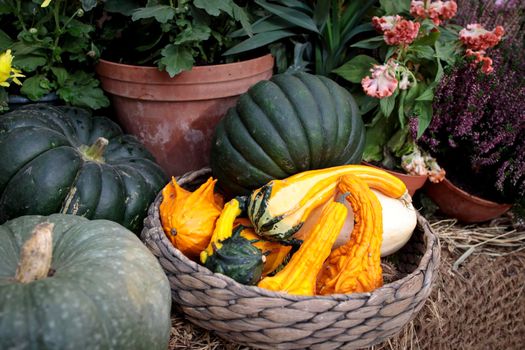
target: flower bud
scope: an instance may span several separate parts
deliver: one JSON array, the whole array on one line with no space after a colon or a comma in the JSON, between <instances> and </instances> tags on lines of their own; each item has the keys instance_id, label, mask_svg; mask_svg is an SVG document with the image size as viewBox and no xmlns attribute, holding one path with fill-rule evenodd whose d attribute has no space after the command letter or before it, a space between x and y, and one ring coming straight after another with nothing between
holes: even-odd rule
<instances>
[{"instance_id":1,"label":"flower bud","mask_svg":"<svg viewBox=\"0 0 525 350\"><path fill-rule=\"evenodd\" d=\"M37 34L38 33L38 29L33 27L34 28L31 28L29 29L29 33L33 34Z\"/></svg>"},{"instance_id":2,"label":"flower bud","mask_svg":"<svg viewBox=\"0 0 525 350\"><path fill-rule=\"evenodd\" d=\"M83 9L78 9L76 12L76 16L78 17L82 17L84 14L85 13Z\"/></svg>"}]
</instances>

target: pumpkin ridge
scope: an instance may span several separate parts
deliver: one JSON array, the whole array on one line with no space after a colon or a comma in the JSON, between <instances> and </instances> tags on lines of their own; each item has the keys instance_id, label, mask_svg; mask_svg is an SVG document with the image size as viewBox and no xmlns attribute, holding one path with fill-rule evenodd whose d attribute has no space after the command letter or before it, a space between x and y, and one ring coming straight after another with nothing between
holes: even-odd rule
<instances>
[{"instance_id":1,"label":"pumpkin ridge","mask_svg":"<svg viewBox=\"0 0 525 350\"><path fill-rule=\"evenodd\" d=\"M248 90L247 94L246 94L256 107L262 112L261 114L268 120L270 125L273 130L278 136L283 145L286 145L286 141L281 133L276 127L273 122L268 116L264 109L260 105L252 96L254 90ZM298 170L289 151L286 146L282 150L285 154L285 158L287 158L288 162L291 167L291 170L286 172L289 174L297 173Z\"/></svg>"},{"instance_id":2,"label":"pumpkin ridge","mask_svg":"<svg viewBox=\"0 0 525 350\"><path fill-rule=\"evenodd\" d=\"M276 78L273 82L286 98L290 105L293 111L294 117L298 120L298 124L300 124L302 128L302 134L303 138L307 140L308 146L307 164L304 170L309 169L311 165L312 153L312 148L313 146L311 142L310 137L306 129L306 125L305 125L303 120L300 118L297 106L293 103L287 90L282 88L279 84L279 82Z\"/></svg>"},{"instance_id":3,"label":"pumpkin ridge","mask_svg":"<svg viewBox=\"0 0 525 350\"><path fill-rule=\"evenodd\" d=\"M87 173L90 170L89 165L85 165L79 169L68 193L63 203L60 213L65 214L71 214L78 215L78 208L78 200L71 208L72 202L80 189L79 182L85 171L87 176L92 177L97 175L97 181L100 185L96 194L95 193L95 189L92 185L89 189L90 195L96 195L89 204L83 197L81 200L82 204L86 207L81 214L83 216L89 219L93 217L99 202L102 188L101 175L102 169L100 164L95 162L90 162L97 170L96 175Z\"/></svg>"},{"instance_id":4,"label":"pumpkin ridge","mask_svg":"<svg viewBox=\"0 0 525 350\"><path fill-rule=\"evenodd\" d=\"M111 165L102 163L98 163L101 167L101 188L99 200L93 216L94 219L100 219L105 218L117 222L122 222L125 212L125 191L123 181L118 171ZM110 195L105 195L105 191L110 192ZM107 176L110 172L113 176Z\"/></svg>"},{"instance_id":5,"label":"pumpkin ridge","mask_svg":"<svg viewBox=\"0 0 525 350\"><path fill-rule=\"evenodd\" d=\"M78 165L76 169L77 173L83 162L80 156L73 147L66 145L50 149L49 149L25 164L24 166L19 168L17 172L11 177L0 196L0 222L3 222L8 219L24 215L20 213L20 208L17 201L22 200L18 198L11 200L6 199L6 196L11 195L10 190L20 195L27 188L21 188L21 186L16 186L12 183L16 181L19 182L24 179L24 174L32 171L33 167L40 165L39 162L44 162L51 152L57 153L61 156L67 155L78 159ZM53 203L47 202L43 205L47 206L47 211L50 211L49 206L54 206L50 213L57 212L61 208L63 200L68 194L64 193L61 198L53 198L59 203ZM26 197L22 199L26 205L35 204L34 202L30 202L26 194ZM8 211L14 210L19 212L16 216L6 211L6 203L7 205ZM71 158L67 160L67 165L71 166L75 165ZM38 189L42 190L41 183L40 181ZM59 189L54 188L53 195ZM51 193L50 189L46 188L49 195ZM10 208L9 206L9 202L14 203ZM36 171L41 171L38 166ZM42 205L42 202L37 203L37 205ZM63 170L64 166L59 167ZM60 175L56 178L60 179ZM69 192L69 187L66 188Z\"/></svg>"},{"instance_id":6,"label":"pumpkin ridge","mask_svg":"<svg viewBox=\"0 0 525 350\"><path fill-rule=\"evenodd\" d=\"M286 145L287 152L290 156L290 160L297 172L307 170L310 162L305 156L309 151L309 147L304 134L304 130L301 125L302 121L298 120L297 115L293 107L289 102L287 97L282 93L282 89L271 79L253 87L249 93L253 99L271 123L273 128L277 130L279 135Z\"/></svg>"},{"instance_id":7,"label":"pumpkin ridge","mask_svg":"<svg viewBox=\"0 0 525 350\"><path fill-rule=\"evenodd\" d=\"M236 149L230 140L229 134L225 133L222 139L225 146L229 146L233 152L237 155L239 160L243 161L249 168L245 171L251 175L259 173L267 179L264 181L269 181L273 178L270 175L258 168L257 168L250 162ZM237 177L232 173L228 173L233 177L237 179L240 185L245 186L245 181L249 187L251 183L250 179L245 179ZM223 169L226 170L228 169Z\"/></svg>"},{"instance_id":8,"label":"pumpkin ridge","mask_svg":"<svg viewBox=\"0 0 525 350\"><path fill-rule=\"evenodd\" d=\"M295 75L290 75L283 78L280 76L275 76L272 78L275 83L279 85L282 90L293 89L297 89L292 85L298 85L309 95L309 99L303 99L314 101L313 103L318 113L312 113L310 110L304 121L299 113L299 116L307 134L307 138L310 148L310 169L314 169L318 168L322 158L322 153L318 145L323 143L324 141L323 129L319 107L311 91L305 83ZM304 103L299 97L299 100L294 102L294 99L290 99L290 101L298 111L297 103ZM309 126L305 124L308 119L315 120L315 125L311 125ZM321 131L321 137L314 138L315 133ZM286 87L289 83L291 86ZM312 118L313 115L316 118Z\"/></svg>"},{"instance_id":9,"label":"pumpkin ridge","mask_svg":"<svg viewBox=\"0 0 525 350\"><path fill-rule=\"evenodd\" d=\"M245 132L245 138L247 134L247 136L254 142L250 142L250 147L257 147L257 150L260 150L260 153L262 153L268 161L272 163L275 167L281 171L281 173L276 175L277 174L268 174L272 176L272 178L277 177L284 177L288 176L285 170L280 167L270 156L266 151L253 137L245 123L244 119L240 118L228 118L233 120L234 119L239 121L240 127L242 127ZM243 156L246 160L244 153L239 151L237 147L230 141L231 144L237 149L240 154L241 152ZM224 126L226 130L228 124L228 120L224 120ZM255 165L251 161L250 164ZM265 171L263 172L267 174L268 173Z\"/></svg>"},{"instance_id":10,"label":"pumpkin ridge","mask_svg":"<svg viewBox=\"0 0 525 350\"><path fill-rule=\"evenodd\" d=\"M319 168L322 167L326 163L327 159L332 159L333 155L332 153L332 149L329 144L330 139L328 133L325 123L326 119L327 119L324 114L321 106L326 101L320 101L317 95L309 82L305 80L305 76L299 73L295 75L306 87L311 94L313 99L316 101L316 105L318 110L318 114L320 117L320 127L323 137L323 146L322 148L325 153L326 151L326 156L320 159L320 163L316 166Z\"/></svg>"},{"instance_id":11,"label":"pumpkin ridge","mask_svg":"<svg viewBox=\"0 0 525 350\"><path fill-rule=\"evenodd\" d=\"M360 133L359 140L360 141L356 144L352 144L350 143L345 146L345 152L347 149L349 153L350 151L350 155L349 157L346 161L342 161L342 164L355 164L360 162L362 158L362 151L365 145L365 140L366 136L365 133ZM355 157L357 156L358 158Z\"/></svg>"},{"instance_id":12,"label":"pumpkin ridge","mask_svg":"<svg viewBox=\"0 0 525 350\"><path fill-rule=\"evenodd\" d=\"M355 118L347 118L350 120L346 120L348 115L352 114L352 108L350 99L352 98L350 94L331 80L321 75L319 79L327 88L330 94L337 118L337 132L335 133L336 139L334 150L335 150L335 157L330 163L324 165L330 165L344 154L345 147L352 139L350 136L354 127ZM337 103L340 99L344 103Z\"/></svg>"},{"instance_id":13,"label":"pumpkin ridge","mask_svg":"<svg viewBox=\"0 0 525 350\"><path fill-rule=\"evenodd\" d=\"M72 147L67 144L63 144L53 148L45 148L39 153L35 154L32 158L28 158L25 163L21 164L16 168L20 169L23 168L29 163L43 154L55 148L60 147ZM5 188L13 177L18 173L14 172L5 182L4 184L0 183L0 192L3 192ZM13 131L17 130L17 132L21 132L19 130L25 131L25 128L32 130L36 130L36 126L24 126L24 127L13 129ZM57 134L58 136L63 137L65 141L70 142L66 137L55 130L49 128L45 128L53 133ZM0 136L5 136L12 135L11 131L5 134Z\"/></svg>"}]
</instances>

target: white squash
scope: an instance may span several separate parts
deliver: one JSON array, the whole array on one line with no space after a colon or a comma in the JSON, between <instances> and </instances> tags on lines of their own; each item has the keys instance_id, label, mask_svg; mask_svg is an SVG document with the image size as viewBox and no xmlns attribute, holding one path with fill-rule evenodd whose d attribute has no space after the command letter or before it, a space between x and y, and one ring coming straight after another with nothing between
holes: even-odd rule
<instances>
[{"instance_id":1,"label":"white squash","mask_svg":"<svg viewBox=\"0 0 525 350\"><path fill-rule=\"evenodd\" d=\"M387 196L378 191L372 190L379 200L382 206L383 226L383 239L381 249L381 256L383 257L394 253L404 246L410 238L416 226L417 222L416 211L411 203L407 205L396 199ZM349 240L354 224L354 216L353 211L349 203L345 201L348 210L348 214L344 225L332 249L334 249L344 244ZM313 227L317 222L322 211L323 205L313 210L301 229L294 235L295 238L304 240L312 230ZM337 194L338 199L341 194Z\"/></svg>"},{"instance_id":2,"label":"white squash","mask_svg":"<svg viewBox=\"0 0 525 350\"><path fill-rule=\"evenodd\" d=\"M383 239L381 247L381 256L383 257L394 253L404 246L410 238L417 224L417 217L415 209L411 203L407 205L396 199L386 196L378 191L372 190L379 200L382 206L383 228Z\"/></svg>"}]
</instances>

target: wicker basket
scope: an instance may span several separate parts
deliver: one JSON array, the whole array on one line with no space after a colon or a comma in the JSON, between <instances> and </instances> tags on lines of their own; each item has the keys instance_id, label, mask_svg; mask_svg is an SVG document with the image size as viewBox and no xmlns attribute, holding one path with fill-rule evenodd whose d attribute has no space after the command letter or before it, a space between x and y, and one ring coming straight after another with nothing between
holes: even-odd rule
<instances>
[{"instance_id":1,"label":"wicker basket","mask_svg":"<svg viewBox=\"0 0 525 350\"><path fill-rule=\"evenodd\" d=\"M221 338L258 348L269 349L352 349L369 346L380 342L394 335L417 314L431 292L431 287L436 276L440 255L439 243L426 220L418 214L418 228L407 245L397 255L397 268L405 276L369 293L342 294L325 296L299 296L243 285L222 274L215 274L206 268L190 260L174 247L164 234L160 221L158 208L163 197L159 194L149 210L142 233L142 239L158 259L169 278L175 303L190 321L206 329L215 331ZM208 168L181 176L177 181L189 189L201 183L211 174Z\"/></svg>"}]
</instances>

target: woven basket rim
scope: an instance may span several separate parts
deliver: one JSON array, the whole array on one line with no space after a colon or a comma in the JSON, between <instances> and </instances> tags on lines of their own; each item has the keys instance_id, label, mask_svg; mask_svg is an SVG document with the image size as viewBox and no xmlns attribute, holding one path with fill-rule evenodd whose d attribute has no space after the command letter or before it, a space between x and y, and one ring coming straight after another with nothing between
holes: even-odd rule
<instances>
[{"instance_id":1,"label":"woven basket rim","mask_svg":"<svg viewBox=\"0 0 525 350\"><path fill-rule=\"evenodd\" d=\"M417 228L424 232L425 252L418 264L417 268L402 278L386 284L370 292L342 294L318 295L310 296L289 294L285 292L267 290L256 286L244 285L223 274L213 272L207 268L186 257L181 251L174 247L171 242L164 233L160 220L160 215L154 217L154 225L160 227L160 240L169 253L175 256L181 261L188 265L199 273L215 277L224 281L229 285L234 285L240 288L245 288L265 297L274 298L282 298L293 301L316 300L331 300L344 301L360 299L368 299L375 294L382 294L389 288L397 289L409 282L420 272L426 270L433 253L434 247L439 244L439 240L430 227L428 222L416 209L417 219ZM192 181L211 172L211 168L204 168L183 175L177 178L188 181ZM154 210L158 212L160 204L162 200L162 191L157 194L155 201L151 205L150 210Z\"/></svg>"}]
</instances>

